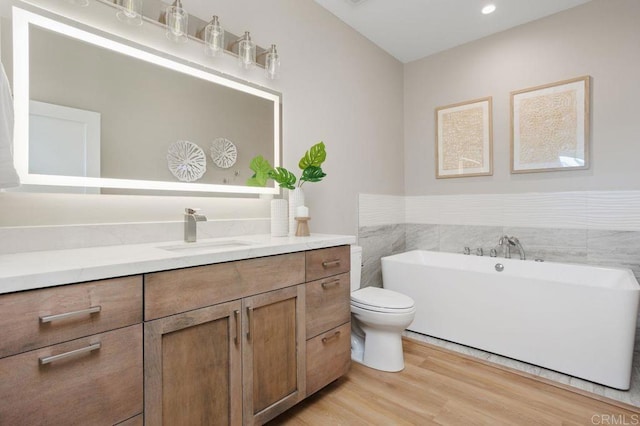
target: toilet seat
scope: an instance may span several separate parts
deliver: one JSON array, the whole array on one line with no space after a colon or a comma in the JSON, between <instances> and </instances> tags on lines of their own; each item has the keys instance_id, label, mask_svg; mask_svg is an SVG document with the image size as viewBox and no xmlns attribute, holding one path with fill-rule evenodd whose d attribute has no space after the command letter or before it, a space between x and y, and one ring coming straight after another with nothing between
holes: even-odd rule
<instances>
[{"instance_id":1,"label":"toilet seat","mask_svg":"<svg viewBox=\"0 0 640 426\"><path fill-rule=\"evenodd\" d=\"M365 287L351 293L351 305L367 310L375 312L388 313L407 313L415 311L415 305L413 299L405 295L386 289L375 287Z\"/></svg>"}]
</instances>

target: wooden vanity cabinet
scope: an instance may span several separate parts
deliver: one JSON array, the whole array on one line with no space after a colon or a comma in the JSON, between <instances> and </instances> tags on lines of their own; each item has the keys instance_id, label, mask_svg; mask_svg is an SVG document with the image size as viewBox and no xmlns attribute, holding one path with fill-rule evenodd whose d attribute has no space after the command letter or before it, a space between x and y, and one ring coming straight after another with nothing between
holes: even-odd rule
<instances>
[{"instance_id":1,"label":"wooden vanity cabinet","mask_svg":"<svg viewBox=\"0 0 640 426\"><path fill-rule=\"evenodd\" d=\"M265 423L347 372L350 362L349 245L147 274L0 295L0 329L5 330L0 342L0 425L78 424L139 426L144 425L248 425Z\"/></svg>"}]
</instances>

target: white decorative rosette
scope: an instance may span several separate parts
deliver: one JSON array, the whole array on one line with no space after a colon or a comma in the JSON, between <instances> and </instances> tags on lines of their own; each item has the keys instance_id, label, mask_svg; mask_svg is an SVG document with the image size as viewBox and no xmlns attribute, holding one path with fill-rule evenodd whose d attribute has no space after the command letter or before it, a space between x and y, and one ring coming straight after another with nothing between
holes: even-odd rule
<instances>
[{"instance_id":1,"label":"white decorative rosette","mask_svg":"<svg viewBox=\"0 0 640 426\"><path fill-rule=\"evenodd\" d=\"M237 147L230 140L221 137L212 141L210 149L211 157L215 165L221 168L230 168L236 163L237 157Z\"/></svg>"},{"instance_id":2,"label":"white decorative rosette","mask_svg":"<svg viewBox=\"0 0 640 426\"><path fill-rule=\"evenodd\" d=\"M175 177L181 181L188 182L192 182L201 178L206 171L206 156L203 150L198 146L191 142L183 140L178 140L169 146L167 156L168 168Z\"/></svg>"}]
</instances>

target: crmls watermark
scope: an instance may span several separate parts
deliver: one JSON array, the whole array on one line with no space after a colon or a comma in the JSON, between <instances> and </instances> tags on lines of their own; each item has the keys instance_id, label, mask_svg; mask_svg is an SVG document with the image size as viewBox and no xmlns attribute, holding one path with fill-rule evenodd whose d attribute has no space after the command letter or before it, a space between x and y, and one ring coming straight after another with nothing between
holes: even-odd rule
<instances>
[{"instance_id":1,"label":"crmls watermark","mask_svg":"<svg viewBox=\"0 0 640 426\"><path fill-rule=\"evenodd\" d=\"M621 414L594 414L591 418L591 423L594 425L616 425L621 426L636 425L640 425L640 415L638 414L627 415Z\"/></svg>"}]
</instances>

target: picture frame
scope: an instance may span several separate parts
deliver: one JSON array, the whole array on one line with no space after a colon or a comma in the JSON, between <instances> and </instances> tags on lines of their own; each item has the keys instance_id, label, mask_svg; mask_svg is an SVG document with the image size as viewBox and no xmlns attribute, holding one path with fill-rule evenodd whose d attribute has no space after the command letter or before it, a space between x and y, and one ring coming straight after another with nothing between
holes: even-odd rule
<instances>
[{"instance_id":1,"label":"picture frame","mask_svg":"<svg viewBox=\"0 0 640 426\"><path fill-rule=\"evenodd\" d=\"M511 92L511 174L589 169L590 108L590 76L580 77Z\"/></svg>"},{"instance_id":2,"label":"picture frame","mask_svg":"<svg viewBox=\"0 0 640 426\"><path fill-rule=\"evenodd\" d=\"M436 179L481 176L489 176L493 174L493 134L492 97L486 97L436 108L436 141L435 145Z\"/></svg>"}]
</instances>

